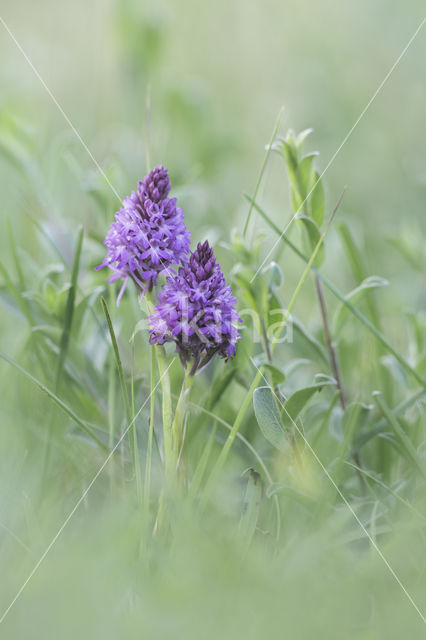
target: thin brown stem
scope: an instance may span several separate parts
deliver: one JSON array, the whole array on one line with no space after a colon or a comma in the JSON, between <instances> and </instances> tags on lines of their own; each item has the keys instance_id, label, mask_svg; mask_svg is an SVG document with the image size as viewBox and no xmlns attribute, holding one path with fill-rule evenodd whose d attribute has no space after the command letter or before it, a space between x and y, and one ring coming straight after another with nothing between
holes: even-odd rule
<instances>
[{"instance_id":1,"label":"thin brown stem","mask_svg":"<svg viewBox=\"0 0 426 640\"><path fill-rule=\"evenodd\" d=\"M346 409L347 405L346 395L344 389L338 359L336 348L332 340L329 326L328 315L326 304L321 281L317 275L315 275L315 284L323 325L324 336L330 359L333 374L336 380L336 385L339 392L339 399L341 407L343 411ZM352 457L357 467L362 468L360 457L358 452L353 452ZM365 490L365 482L364 478L360 472L358 472L361 487L364 492Z\"/></svg>"},{"instance_id":2,"label":"thin brown stem","mask_svg":"<svg viewBox=\"0 0 426 640\"><path fill-rule=\"evenodd\" d=\"M333 374L336 380L336 384L340 394L339 399L342 409L345 410L347 405L342 379L340 371L336 349L332 341L329 327L328 314L321 281L317 275L315 275L315 283L318 300L322 319L324 335L326 344L329 354Z\"/></svg>"}]
</instances>

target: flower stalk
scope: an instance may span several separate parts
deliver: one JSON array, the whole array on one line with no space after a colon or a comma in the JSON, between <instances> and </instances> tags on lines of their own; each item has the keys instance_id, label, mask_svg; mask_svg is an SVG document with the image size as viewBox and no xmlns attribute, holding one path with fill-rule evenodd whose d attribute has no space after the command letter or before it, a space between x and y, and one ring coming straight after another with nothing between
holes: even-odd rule
<instances>
[{"instance_id":1,"label":"flower stalk","mask_svg":"<svg viewBox=\"0 0 426 640\"><path fill-rule=\"evenodd\" d=\"M176 407L172 427L172 435L174 454L177 460L177 465L179 466L181 458L183 454L184 436L184 427L187 410L188 409L189 395L194 380L194 376L190 372L185 374L182 384L181 390Z\"/></svg>"},{"instance_id":2,"label":"flower stalk","mask_svg":"<svg viewBox=\"0 0 426 640\"><path fill-rule=\"evenodd\" d=\"M166 354L163 346L157 345L154 350L157 363L162 394L162 412L163 434L164 458L166 481L169 488L173 485L176 465L173 448L172 431L173 417L170 379ZM146 296L146 302L149 314L153 311L152 294L150 291Z\"/></svg>"}]
</instances>

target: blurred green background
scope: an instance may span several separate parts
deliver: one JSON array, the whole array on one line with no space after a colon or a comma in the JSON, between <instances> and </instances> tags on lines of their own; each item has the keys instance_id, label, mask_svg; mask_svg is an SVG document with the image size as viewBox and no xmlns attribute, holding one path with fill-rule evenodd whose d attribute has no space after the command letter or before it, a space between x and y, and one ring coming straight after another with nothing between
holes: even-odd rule
<instances>
[{"instance_id":1,"label":"blurred green background","mask_svg":"<svg viewBox=\"0 0 426 640\"><path fill-rule=\"evenodd\" d=\"M315 128L310 144L321 151L320 169L326 166L422 20L423 2L390 3L386 2L215 2L201 6L191 2L76 2L69 6L43 0L39 2L3 3L4 19L118 191L125 195L145 171L145 105L148 84L151 88L151 162L164 162L170 169L176 194L180 195L190 225L197 230L193 239L202 239L207 228L217 227L217 235L227 236L232 225L241 228L247 209L240 192L253 190L265 146L281 105L286 106L282 128ZM395 249L389 250L389 236L405 239L406 253L418 256L425 225L423 211L426 177L424 110L426 89L424 79L425 37L420 33L326 173L330 208L346 184L348 189L341 212L365 247L366 261L373 271L401 285L399 303L420 306L418 287L407 287L403 275L407 263ZM1 40L1 107L3 129L11 113L24 120L46 183L45 203L51 217L64 219L64 226L81 221L88 227L95 226L93 208L84 191L99 179L94 165L4 28ZM31 204L31 187L7 164L2 164L2 215L10 214L23 242L26 225L23 207ZM266 175L264 200L275 219L282 224L289 219L287 185L281 160L274 158ZM30 231L25 244L37 251ZM182 195L177 188L186 185Z\"/></svg>"},{"instance_id":2,"label":"blurred green background","mask_svg":"<svg viewBox=\"0 0 426 640\"><path fill-rule=\"evenodd\" d=\"M320 150L319 169L326 166L425 16L425 2L276 0L217 0L211 3L131 0L60 3L47 0L14 2L3 0L0 14L120 195L126 195L146 172L146 99L150 94L150 148L152 164L166 164L195 241L212 238L227 270L233 261L219 242L228 240L232 228L242 229L248 207L241 194L253 191L268 140L281 105L286 106L280 130L314 128L307 147ZM144 582L133 565L135 516L130 504L105 505L98 514L83 505L3 624L0 635L7 638L242 637L299 637L376 639L424 636L421 620L378 558L368 563L333 548L328 538L292 540L276 563L256 549L248 564L233 554L233 543L216 521L207 532L184 517L172 561L164 567L159 548L158 571L150 584ZM426 28L422 29L324 176L329 211L346 185L348 189L338 216L348 223L363 253L368 273L380 275L391 282L379 295L384 331L396 348L410 356L411 330L407 329L407 313L423 311L426 299L424 250L426 178L426 83L425 78ZM101 238L118 205L99 172L7 31L0 25L0 204L2 264L13 268L7 220L20 247L27 252L26 269L40 274L53 260L30 215L44 225L71 263L77 223L84 223L91 255L81 284L93 283L93 255L104 257L92 238ZM49 495L39 502L36 487L40 471L36 436L48 404L2 362L0 531L2 572L0 591L0 616L99 465L98 461L68 460L53 478ZM419 543L407 521L388 549L397 570L424 603L424 569L419 572ZM291 218L287 180L281 157L270 158L259 200L281 228ZM31 364L31 353L25 353L26 324L2 302L0 320L2 352ZM330 230L325 270L345 292L355 285L337 233ZM296 307L307 323L319 324L309 287ZM283 268L289 297L303 267L289 257ZM256 231L265 227L264 255L276 240L262 223L255 221ZM140 608L131 607L136 587L144 593ZM350 358L346 369L362 389L362 372L352 372Z\"/></svg>"}]
</instances>

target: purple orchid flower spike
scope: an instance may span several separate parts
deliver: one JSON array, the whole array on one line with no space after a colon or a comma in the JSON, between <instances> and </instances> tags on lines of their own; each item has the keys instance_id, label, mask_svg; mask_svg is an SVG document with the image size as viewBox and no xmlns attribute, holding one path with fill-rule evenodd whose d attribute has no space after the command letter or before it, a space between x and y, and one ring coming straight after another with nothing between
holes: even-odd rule
<instances>
[{"instance_id":1,"label":"purple orchid flower spike","mask_svg":"<svg viewBox=\"0 0 426 640\"><path fill-rule=\"evenodd\" d=\"M240 320L235 307L235 300L230 287L226 285L225 279L220 266L216 261L213 251L207 241L202 244L198 244L197 248L179 270L168 276L165 285L158 295L159 301L149 319L151 344L162 344L173 341L184 368L192 360L191 376L206 365L215 354L227 359L235 355L237 341L241 338L236 325Z\"/></svg>"},{"instance_id":2,"label":"purple orchid flower spike","mask_svg":"<svg viewBox=\"0 0 426 640\"><path fill-rule=\"evenodd\" d=\"M183 211L178 207L176 198L169 198L170 184L167 169L160 165L149 172L143 181L139 181L136 191L124 199L122 208L115 215L115 220L112 224L104 243L108 250L105 259L96 269L108 267L113 271L108 283L112 283L119 279L124 281L117 300L118 306L130 278L134 281L142 295L156 284L158 275L163 272L169 273L170 267L178 264L186 257L189 250L190 234L185 225Z\"/></svg>"}]
</instances>

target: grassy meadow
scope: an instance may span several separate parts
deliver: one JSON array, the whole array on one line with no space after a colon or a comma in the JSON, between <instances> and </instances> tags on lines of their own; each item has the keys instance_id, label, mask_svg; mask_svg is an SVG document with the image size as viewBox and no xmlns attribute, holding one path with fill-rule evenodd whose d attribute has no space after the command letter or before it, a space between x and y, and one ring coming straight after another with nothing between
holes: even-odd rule
<instances>
[{"instance_id":1,"label":"grassy meadow","mask_svg":"<svg viewBox=\"0 0 426 640\"><path fill-rule=\"evenodd\" d=\"M225 2L106 0L71 4L4 0L0 12L0 357L0 637L5 639L132 638L267 638L375 640L424 637L426 609L425 523L426 425L425 205L426 187L425 71L426 31L423 2L235 1ZM191 249L208 238L232 291L242 320L236 356L227 361L216 356L180 391L189 379L172 345L150 346L146 318L166 278L161 276L151 295L142 297L130 281L119 306L115 303L122 283L107 284L108 269L94 270L105 259L104 239L123 198L159 163L169 169L172 196L177 198L191 233ZM174 439L168 451L167 419Z\"/></svg>"}]
</instances>

